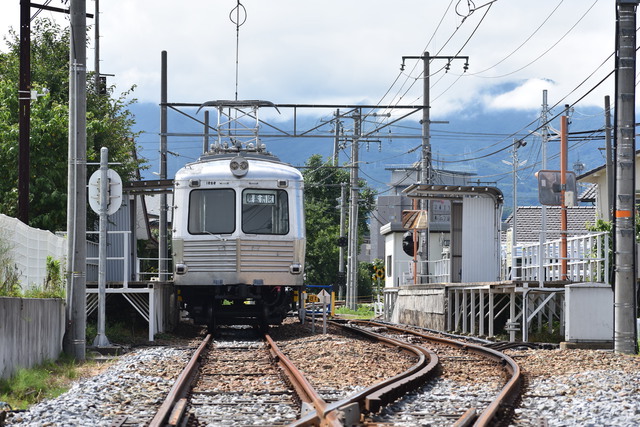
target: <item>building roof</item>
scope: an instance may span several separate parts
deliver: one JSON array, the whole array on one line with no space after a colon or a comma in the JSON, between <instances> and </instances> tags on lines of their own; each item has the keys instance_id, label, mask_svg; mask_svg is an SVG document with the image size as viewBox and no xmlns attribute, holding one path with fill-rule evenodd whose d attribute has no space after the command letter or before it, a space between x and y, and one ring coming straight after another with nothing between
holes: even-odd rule
<instances>
[{"instance_id":1,"label":"building roof","mask_svg":"<svg viewBox=\"0 0 640 427\"><path fill-rule=\"evenodd\" d=\"M584 202L592 202L592 203L596 201L597 189L597 185L595 184L587 184L584 190L578 197L579 201Z\"/></svg>"},{"instance_id":2,"label":"building roof","mask_svg":"<svg viewBox=\"0 0 640 427\"><path fill-rule=\"evenodd\" d=\"M517 208L516 241L519 243L529 243L538 242L542 228L542 206L521 206ZM595 224L596 218L596 208L592 206L567 207L567 230L569 233L574 232L584 232L589 224ZM561 209L559 206L546 206L546 239L556 239L561 237L559 232L561 227L560 215ZM513 220L513 215L509 215L505 222L510 227Z\"/></svg>"}]
</instances>

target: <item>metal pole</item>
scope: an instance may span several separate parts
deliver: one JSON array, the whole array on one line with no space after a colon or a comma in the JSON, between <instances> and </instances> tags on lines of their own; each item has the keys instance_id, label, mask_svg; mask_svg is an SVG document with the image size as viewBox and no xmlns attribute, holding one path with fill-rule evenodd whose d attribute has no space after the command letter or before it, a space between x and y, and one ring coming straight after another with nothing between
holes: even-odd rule
<instances>
[{"instance_id":1,"label":"metal pole","mask_svg":"<svg viewBox=\"0 0 640 427\"><path fill-rule=\"evenodd\" d=\"M167 177L167 51L161 51L161 101L160 110L161 114L160 123L160 179L164 181ZM168 254L167 233L168 224L167 213L167 195L163 193L160 197L159 237L159 263L160 281L163 282L167 281L168 272L167 259Z\"/></svg>"},{"instance_id":2,"label":"metal pole","mask_svg":"<svg viewBox=\"0 0 640 427\"><path fill-rule=\"evenodd\" d=\"M541 228L539 252L539 265L538 280L541 288L543 287L545 276L545 269L544 265L545 257L544 245L546 242L547 218L547 212L546 205L541 205ZM542 148L541 152L542 160L542 170L547 169L547 145L549 138L547 119L548 106L547 97L547 90L543 90L543 96L542 115L541 120L543 124L542 133Z\"/></svg>"},{"instance_id":3,"label":"metal pole","mask_svg":"<svg viewBox=\"0 0 640 427\"><path fill-rule=\"evenodd\" d=\"M422 122L422 145L421 174L420 181L424 184L429 184L431 180L431 156L430 133L430 87L430 80L429 76L430 70L429 66L430 58L429 52L424 52L423 59L424 72L423 95L423 105L424 103ZM424 205L427 200L422 200L423 204L422 208L427 209Z\"/></svg>"},{"instance_id":4,"label":"metal pole","mask_svg":"<svg viewBox=\"0 0 640 427\"><path fill-rule=\"evenodd\" d=\"M337 167L339 163L339 142L341 126L340 117L340 110L338 109L335 114L336 119L335 120L335 134L334 138L333 161L333 166ZM343 235L341 232L341 236Z\"/></svg>"},{"instance_id":5,"label":"metal pole","mask_svg":"<svg viewBox=\"0 0 640 427\"><path fill-rule=\"evenodd\" d=\"M421 177L420 179L423 184L431 184L431 179L432 175L431 164L430 123L430 56L429 52L424 52L423 59L423 72L424 76L423 89L423 102L422 131L422 158ZM420 260L425 262L422 263L423 271L421 271L421 277L428 277L429 273L428 269L429 249L429 225L427 220L426 229L420 230L420 238L421 253ZM427 212L429 202L426 198L420 201L420 209ZM417 271L417 264L414 266Z\"/></svg>"},{"instance_id":6,"label":"metal pole","mask_svg":"<svg viewBox=\"0 0 640 427\"><path fill-rule=\"evenodd\" d=\"M31 100L30 55L30 2L26 0L20 0L20 73L18 97L19 103L19 128L18 179L18 217L23 223L28 224L29 218L29 188L30 166L30 104Z\"/></svg>"},{"instance_id":7,"label":"metal pole","mask_svg":"<svg viewBox=\"0 0 640 427\"><path fill-rule=\"evenodd\" d=\"M616 102L617 119L616 124L617 141L616 154L615 240L614 305L614 350L619 353L633 354L637 352L635 300L636 275L635 268L635 166L635 83L636 61L636 8L639 1L617 0L618 20L618 42Z\"/></svg>"},{"instance_id":8,"label":"metal pole","mask_svg":"<svg viewBox=\"0 0 640 427\"><path fill-rule=\"evenodd\" d=\"M94 45L95 49L94 54L94 80L95 90L97 94L101 94L100 71L100 58L99 54L100 50L99 34L99 25L100 21L99 16L99 0L95 0L94 32Z\"/></svg>"},{"instance_id":9,"label":"metal pole","mask_svg":"<svg viewBox=\"0 0 640 427\"><path fill-rule=\"evenodd\" d=\"M511 251L512 264L511 271L511 280L515 280L517 278L516 274L517 266L517 255L516 251L517 239L517 179L518 155L517 146L518 142L514 140L512 155L513 167L513 200L512 231L511 242L512 246Z\"/></svg>"},{"instance_id":10,"label":"metal pole","mask_svg":"<svg viewBox=\"0 0 640 427\"><path fill-rule=\"evenodd\" d=\"M86 4L85 0L72 0L70 4L70 25L71 29L70 48L69 107L69 166L67 226L69 246L67 268L68 275L67 290L67 321L64 347L66 353L81 361L85 361L86 340L85 336L86 326Z\"/></svg>"},{"instance_id":11,"label":"metal pole","mask_svg":"<svg viewBox=\"0 0 640 427\"><path fill-rule=\"evenodd\" d=\"M203 148L203 154L208 152L209 150L209 134L210 122L209 111L205 109L204 114L204 127Z\"/></svg>"},{"instance_id":12,"label":"metal pole","mask_svg":"<svg viewBox=\"0 0 640 427\"><path fill-rule=\"evenodd\" d=\"M100 154L100 174L99 193L100 197L99 202L99 254L98 277L98 314L97 335L94 340L94 346L100 347L109 346L110 343L105 333L105 320L106 310L105 306L106 300L106 275L107 253L107 224L109 197L108 158L108 148L102 146Z\"/></svg>"},{"instance_id":13,"label":"metal pole","mask_svg":"<svg viewBox=\"0 0 640 427\"><path fill-rule=\"evenodd\" d=\"M345 231L346 212L347 202L346 183L341 183L341 189L340 212L340 237L345 237ZM345 250L344 246L339 246L339 278L345 278ZM342 299L344 295L343 292L343 284L340 280L339 290L338 288L339 299Z\"/></svg>"},{"instance_id":14,"label":"metal pole","mask_svg":"<svg viewBox=\"0 0 640 427\"><path fill-rule=\"evenodd\" d=\"M358 158L361 114L359 110L354 116L354 133L352 143L351 193L349 221L348 262L347 289L347 307L353 310L357 310L357 301L358 263L357 259L358 251L358 201L359 197L358 178Z\"/></svg>"}]
</instances>

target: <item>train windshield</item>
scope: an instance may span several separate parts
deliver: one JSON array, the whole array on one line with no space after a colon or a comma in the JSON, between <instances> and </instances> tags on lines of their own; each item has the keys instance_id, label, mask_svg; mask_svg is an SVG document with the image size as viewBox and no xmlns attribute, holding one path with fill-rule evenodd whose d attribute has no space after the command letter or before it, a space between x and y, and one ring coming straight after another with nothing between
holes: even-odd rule
<instances>
[{"instance_id":1,"label":"train windshield","mask_svg":"<svg viewBox=\"0 0 640 427\"><path fill-rule=\"evenodd\" d=\"M247 189L243 191L242 208L242 229L245 234L262 234L283 235L289 232L288 196L286 190L269 190Z\"/></svg>"},{"instance_id":2,"label":"train windshield","mask_svg":"<svg viewBox=\"0 0 640 427\"><path fill-rule=\"evenodd\" d=\"M191 191L190 196L188 228L190 234L229 234L235 232L235 219L236 215L235 196L235 191L232 189L203 189Z\"/></svg>"}]
</instances>

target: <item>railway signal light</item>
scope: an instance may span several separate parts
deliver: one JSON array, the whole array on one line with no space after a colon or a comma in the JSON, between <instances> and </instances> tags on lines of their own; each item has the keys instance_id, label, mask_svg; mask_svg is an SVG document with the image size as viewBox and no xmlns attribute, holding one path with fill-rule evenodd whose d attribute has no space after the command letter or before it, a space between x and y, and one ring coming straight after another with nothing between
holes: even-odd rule
<instances>
[{"instance_id":1,"label":"railway signal light","mask_svg":"<svg viewBox=\"0 0 640 427\"><path fill-rule=\"evenodd\" d=\"M407 231L404 235L403 237L402 244L403 251L408 255L412 257L415 255L415 248L413 236L413 231Z\"/></svg>"}]
</instances>

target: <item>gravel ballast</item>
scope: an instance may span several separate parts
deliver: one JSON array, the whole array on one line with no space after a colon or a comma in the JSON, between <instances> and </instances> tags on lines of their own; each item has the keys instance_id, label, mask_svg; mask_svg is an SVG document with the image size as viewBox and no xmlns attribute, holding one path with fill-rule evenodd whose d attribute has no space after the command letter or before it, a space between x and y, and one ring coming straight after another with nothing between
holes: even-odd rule
<instances>
[{"instance_id":1,"label":"gravel ballast","mask_svg":"<svg viewBox=\"0 0 640 427\"><path fill-rule=\"evenodd\" d=\"M640 357L617 354L609 351L579 350L508 350L509 354L519 363L525 376L524 394L515 411L513 426L540 425L543 418L549 425L640 426ZM25 412L13 414L7 418L7 425L34 426L73 426L84 425L107 426L112 424L117 417L128 416L127 425L143 425L149 422L171 387L172 383L193 352L191 347L140 348L119 358L116 362L99 374L79 381L65 394L35 405ZM335 352L334 359L339 360L346 347L338 345L343 338L322 338L321 334L309 335L304 342L299 339L290 342L289 351L303 346L315 373L326 379L319 371L324 367L329 370L333 364L325 362L333 358L328 352ZM444 401L464 403L478 398L455 388L452 383L450 398ZM348 377L348 372L357 372L359 365L347 366L342 363L340 368L345 370L339 377ZM386 363L395 363L391 357Z\"/></svg>"}]
</instances>

